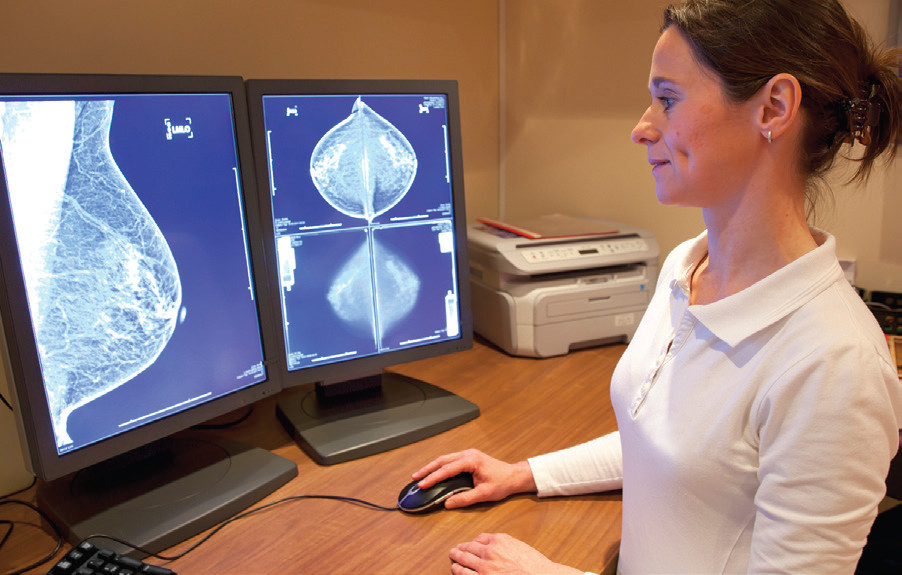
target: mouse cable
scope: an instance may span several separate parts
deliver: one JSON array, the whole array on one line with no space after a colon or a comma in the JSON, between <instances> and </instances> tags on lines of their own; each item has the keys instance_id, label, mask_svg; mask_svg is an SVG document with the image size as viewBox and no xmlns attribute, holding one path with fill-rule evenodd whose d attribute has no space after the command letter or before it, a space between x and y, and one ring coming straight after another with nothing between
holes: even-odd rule
<instances>
[{"instance_id":1,"label":"mouse cable","mask_svg":"<svg viewBox=\"0 0 902 575\"><path fill-rule=\"evenodd\" d=\"M172 556L167 556L152 552L139 546L114 536L103 534L92 534L82 540L101 539L113 541L119 544L164 561L173 561L185 556L206 542L226 526L233 522L251 515L285 503L307 499L335 500L361 506L380 511L397 511L398 507L389 507L350 497L326 495L300 495L286 497L273 502L250 509L228 519L218 525L200 540L182 552ZM36 506L30 503L18 500L4 498L0 501L0 505L9 504L18 504L28 507L36 512L50 525L56 536L57 542L54 550L40 560L14 571L4 573L1 575L20 575L30 570L38 567L53 559L63 545L63 537L59 529L51 519L41 510ZM9 537L15 523L14 521L0 520L0 526L9 526L0 541L0 550Z\"/></svg>"},{"instance_id":2,"label":"mouse cable","mask_svg":"<svg viewBox=\"0 0 902 575\"><path fill-rule=\"evenodd\" d=\"M6 575L19 575L44 564L53 559L63 545L63 537L59 529L51 519L41 510L36 506L30 503L24 501L13 499L1 499L0 506L8 504L18 504L30 508L41 516L51 527L55 534L57 540L55 549L43 558L31 564L13 571L3 574ZM0 525L8 525L7 530L0 541L0 549L5 545L16 523L24 523L7 520L0 520Z\"/></svg>"},{"instance_id":3,"label":"mouse cable","mask_svg":"<svg viewBox=\"0 0 902 575\"><path fill-rule=\"evenodd\" d=\"M97 539L106 539L125 546L152 557L165 561L172 561L182 558L210 539L226 526L238 520L279 505L295 501L311 499L333 500L352 504L379 511L399 511L397 506L389 507L350 497L329 495L298 495L283 498L248 510L238 514L224 521L215 527L201 539L183 551L175 555L168 556L155 553L126 541L113 536L102 534L94 534L84 538L84 540Z\"/></svg>"},{"instance_id":4,"label":"mouse cable","mask_svg":"<svg viewBox=\"0 0 902 575\"><path fill-rule=\"evenodd\" d=\"M10 402L5 398L1 392L0 395L0 402L2 402L10 411L14 411L14 410Z\"/></svg>"},{"instance_id":5,"label":"mouse cable","mask_svg":"<svg viewBox=\"0 0 902 575\"><path fill-rule=\"evenodd\" d=\"M7 529L2 538L0 538L0 549L1 549L11 534L14 526L15 522L11 520L0 519L0 526L7 526Z\"/></svg>"}]
</instances>

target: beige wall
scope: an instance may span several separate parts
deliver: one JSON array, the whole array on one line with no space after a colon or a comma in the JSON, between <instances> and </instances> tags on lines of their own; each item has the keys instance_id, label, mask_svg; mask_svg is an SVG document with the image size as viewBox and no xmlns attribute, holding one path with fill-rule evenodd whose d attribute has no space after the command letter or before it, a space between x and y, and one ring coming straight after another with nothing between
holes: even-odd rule
<instances>
[{"instance_id":1,"label":"beige wall","mask_svg":"<svg viewBox=\"0 0 902 575\"><path fill-rule=\"evenodd\" d=\"M653 230L664 251L704 229L699 212L663 207L655 199L654 186L644 150L630 141L630 131L650 101L647 86L650 57L657 37L661 11L667 0L635 0L631 2L600 2L592 0L507 0L504 21L507 30L505 48L505 165L504 216L514 219L555 211L621 221Z\"/></svg>"},{"instance_id":2,"label":"beige wall","mask_svg":"<svg viewBox=\"0 0 902 575\"><path fill-rule=\"evenodd\" d=\"M837 235L839 257L856 258L858 270L857 284L870 290L884 290L902 292L902 148L897 148L897 160L893 163L875 171L865 187L844 185L849 172L838 171L834 178L835 209L823 218L823 226ZM845 0L848 9L868 30L874 40L884 42L890 37L889 22L893 0Z\"/></svg>"},{"instance_id":3,"label":"beige wall","mask_svg":"<svg viewBox=\"0 0 902 575\"><path fill-rule=\"evenodd\" d=\"M656 235L664 252L704 229L699 210L659 206L654 195L654 182L646 161L646 150L630 142L630 132L651 99L646 88L649 65L665 0L633 0L627 3L591 0L505 0L503 18L505 32L504 57L504 172L501 211L509 218L521 218L556 211L622 221L650 229ZM864 189L834 184L835 209L823 212L818 224L837 235L839 256L857 259L858 284L869 289L902 290L902 161L897 161L890 171L878 170ZM846 0L847 7L882 41L887 37L890 0Z\"/></svg>"},{"instance_id":4,"label":"beige wall","mask_svg":"<svg viewBox=\"0 0 902 575\"><path fill-rule=\"evenodd\" d=\"M498 169L498 2L477 0L416 1L404 0L42 0L4 2L0 23L0 72L137 73L239 75L246 78L279 77L320 78L451 78L459 81L467 204L472 213L496 210Z\"/></svg>"}]
</instances>

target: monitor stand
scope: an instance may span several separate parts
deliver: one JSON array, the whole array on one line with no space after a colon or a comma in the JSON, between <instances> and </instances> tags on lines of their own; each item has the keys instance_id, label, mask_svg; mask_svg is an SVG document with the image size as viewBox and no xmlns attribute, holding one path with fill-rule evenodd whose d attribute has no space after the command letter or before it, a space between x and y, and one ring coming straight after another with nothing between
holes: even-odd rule
<instances>
[{"instance_id":1,"label":"monitor stand","mask_svg":"<svg viewBox=\"0 0 902 575\"><path fill-rule=\"evenodd\" d=\"M334 396L329 395L330 386L317 385L315 389L306 386L282 395L277 404L277 417L300 446L313 460L322 465L332 465L400 447L440 433L478 417L480 413L478 406L459 396L423 381L391 372L343 383L344 387L355 391Z\"/></svg>"},{"instance_id":2,"label":"monitor stand","mask_svg":"<svg viewBox=\"0 0 902 575\"><path fill-rule=\"evenodd\" d=\"M111 535L156 553L187 539L231 517L264 497L297 475L297 464L273 453L224 438L210 436L189 431L166 438L148 446L51 482L39 482L37 490L38 505L53 519L66 539L74 545L93 534ZM100 544L122 554L142 559L146 554L104 539Z\"/></svg>"}]
</instances>

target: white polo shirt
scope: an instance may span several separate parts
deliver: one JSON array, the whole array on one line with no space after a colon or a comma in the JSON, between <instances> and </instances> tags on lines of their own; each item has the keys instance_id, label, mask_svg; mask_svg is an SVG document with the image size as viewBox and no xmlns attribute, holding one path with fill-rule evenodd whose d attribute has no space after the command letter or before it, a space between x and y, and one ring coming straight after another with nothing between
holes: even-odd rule
<instances>
[{"instance_id":1,"label":"white polo shirt","mask_svg":"<svg viewBox=\"0 0 902 575\"><path fill-rule=\"evenodd\" d=\"M819 247L743 291L709 305L689 305L689 281L693 270L707 251L706 233L677 247L662 265L657 290L632 340L614 372L611 394L620 431L571 449L530 459L540 496L575 494L623 488L623 523L619 570L624 574L677 573L853 573L885 488L888 465L897 449L902 418L902 389L883 334L870 312L845 279L835 255L834 237L813 229Z\"/></svg>"}]
</instances>

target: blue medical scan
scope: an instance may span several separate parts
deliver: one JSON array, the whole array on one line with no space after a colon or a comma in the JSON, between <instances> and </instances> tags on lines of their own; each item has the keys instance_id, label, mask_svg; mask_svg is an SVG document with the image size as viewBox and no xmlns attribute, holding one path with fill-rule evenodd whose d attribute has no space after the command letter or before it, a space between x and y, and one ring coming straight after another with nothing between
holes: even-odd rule
<instances>
[{"instance_id":1,"label":"blue medical scan","mask_svg":"<svg viewBox=\"0 0 902 575\"><path fill-rule=\"evenodd\" d=\"M119 94L47 97L7 96L0 98L0 145L29 305L58 452L64 453L265 380L263 353L248 254L231 99L228 94Z\"/></svg>"},{"instance_id":2,"label":"blue medical scan","mask_svg":"<svg viewBox=\"0 0 902 575\"><path fill-rule=\"evenodd\" d=\"M345 95L272 95L263 97L270 188L278 258L282 310L289 369L293 370L457 338L460 334L456 282L446 103L445 96L415 94Z\"/></svg>"}]
</instances>

